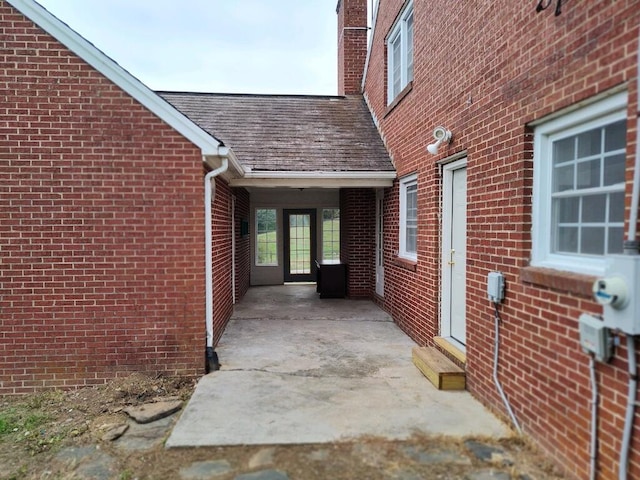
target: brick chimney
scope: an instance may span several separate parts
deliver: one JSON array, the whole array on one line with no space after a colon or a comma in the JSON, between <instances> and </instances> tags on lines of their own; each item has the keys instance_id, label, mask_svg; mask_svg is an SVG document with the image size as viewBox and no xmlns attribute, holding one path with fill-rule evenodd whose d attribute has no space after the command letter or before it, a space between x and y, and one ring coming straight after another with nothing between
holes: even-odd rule
<instances>
[{"instance_id":1,"label":"brick chimney","mask_svg":"<svg viewBox=\"0 0 640 480\"><path fill-rule=\"evenodd\" d=\"M361 87L367 51L367 0L338 0L336 11L338 16L338 95L361 93Z\"/></svg>"}]
</instances>

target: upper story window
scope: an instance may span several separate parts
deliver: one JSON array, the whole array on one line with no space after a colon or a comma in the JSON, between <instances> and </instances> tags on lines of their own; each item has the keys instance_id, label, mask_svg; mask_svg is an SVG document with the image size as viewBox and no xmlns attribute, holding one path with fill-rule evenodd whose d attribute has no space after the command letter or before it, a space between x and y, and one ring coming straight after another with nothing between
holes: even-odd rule
<instances>
[{"instance_id":1,"label":"upper story window","mask_svg":"<svg viewBox=\"0 0 640 480\"><path fill-rule=\"evenodd\" d=\"M413 174L400 180L400 207L399 256L408 260L417 261L417 229L418 225L417 204L417 175Z\"/></svg>"},{"instance_id":2,"label":"upper story window","mask_svg":"<svg viewBox=\"0 0 640 480\"><path fill-rule=\"evenodd\" d=\"M533 240L532 265L542 266L595 275L603 274L606 254L622 253L623 242L626 139L627 93L622 92L544 123L536 127L534 137L534 167Z\"/></svg>"},{"instance_id":3,"label":"upper story window","mask_svg":"<svg viewBox=\"0 0 640 480\"><path fill-rule=\"evenodd\" d=\"M413 8L413 1L410 1L405 7L401 13L396 24L392 29L387 40L387 64L388 82L387 103L390 104L397 96L413 79L413 25L414 21Z\"/></svg>"}]
</instances>

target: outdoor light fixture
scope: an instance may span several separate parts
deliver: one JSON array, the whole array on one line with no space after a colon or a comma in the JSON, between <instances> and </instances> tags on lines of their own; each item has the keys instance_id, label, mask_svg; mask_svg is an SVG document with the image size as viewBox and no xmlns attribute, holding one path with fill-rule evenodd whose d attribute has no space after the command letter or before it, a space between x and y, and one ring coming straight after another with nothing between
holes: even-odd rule
<instances>
[{"instance_id":1,"label":"outdoor light fixture","mask_svg":"<svg viewBox=\"0 0 640 480\"><path fill-rule=\"evenodd\" d=\"M443 143L450 143L452 138L452 133L444 127L439 126L434 129L433 135L436 140L436 142L428 145L426 148L429 153L433 155L437 155L439 147Z\"/></svg>"}]
</instances>

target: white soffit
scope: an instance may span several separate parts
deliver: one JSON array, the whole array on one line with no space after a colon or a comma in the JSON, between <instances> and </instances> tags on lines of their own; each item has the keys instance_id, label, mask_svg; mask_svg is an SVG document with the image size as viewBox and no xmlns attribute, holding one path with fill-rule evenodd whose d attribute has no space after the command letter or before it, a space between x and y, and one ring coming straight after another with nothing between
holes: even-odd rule
<instances>
[{"instance_id":1,"label":"white soffit","mask_svg":"<svg viewBox=\"0 0 640 480\"><path fill-rule=\"evenodd\" d=\"M368 172L364 171L350 172L317 171L311 172L283 171L279 172L259 171L245 172L244 177L230 180L231 187L283 188L382 188L391 187L396 176L396 172L391 171L379 172Z\"/></svg>"}]
</instances>

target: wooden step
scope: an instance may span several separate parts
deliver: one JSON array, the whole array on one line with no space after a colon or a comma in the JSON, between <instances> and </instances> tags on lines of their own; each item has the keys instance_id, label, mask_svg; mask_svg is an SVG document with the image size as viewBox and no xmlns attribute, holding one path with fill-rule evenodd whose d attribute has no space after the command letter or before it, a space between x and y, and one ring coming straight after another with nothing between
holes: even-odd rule
<instances>
[{"instance_id":1,"label":"wooden step","mask_svg":"<svg viewBox=\"0 0 640 480\"><path fill-rule=\"evenodd\" d=\"M412 356L413 362L417 367L434 386L440 390L465 390L465 374L464 370L450 360L434 347L414 347L412 351Z\"/></svg>"}]
</instances>

